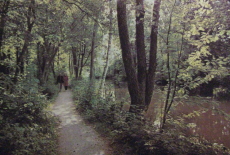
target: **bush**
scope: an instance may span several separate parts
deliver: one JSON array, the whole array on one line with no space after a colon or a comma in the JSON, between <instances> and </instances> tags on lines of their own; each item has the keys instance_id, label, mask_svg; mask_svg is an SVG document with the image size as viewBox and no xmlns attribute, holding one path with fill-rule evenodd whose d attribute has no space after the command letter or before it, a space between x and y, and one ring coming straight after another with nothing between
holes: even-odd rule
<instances>
[{"instance_id":1,"label":"bush","mask_svg":"<svg viewBox=\"0 0 230 155\"><path fill-rule=\"evenodd\" d=\"M190 137L185 137L183 131L180 126L171 120L166 129L161 133L150 123L144 120L143 116L128 112L120 110L122 105L111 100L108 96L104 98L100 97L98 93L97 87L89 84L89 81L82 81L75 81L74 95L76 100L77 108L81 113L86 120L92 123L97 124L97 128L102 132L107 134L106 137L110 137L115 147L116 152L113 153L118 155L122 154L143 155L193 155L207 154L211 155L220 154L229 154L228 149L221 147L213 147L213 145L207 142L198 142L198 138Z\"/></svg>"},{"instance_id":2,"label":"bush","mask_svg":"<svg viewBox=\"0 0 230 155\"><path fill-rule=\"evenodd\" d=\"M48 112L44 110L47 105L47 101L45 96L38 93L35 87L29 89L27 85L26 89L19 81L19 84L14 86L12 90L7 90L0 88L0 143L0 155L10 155L14 154L21 155L29 155L34 154L49 155L56 154L56 138L55 129L57 125L54 117Z\"/></svg>"}]
</instances>

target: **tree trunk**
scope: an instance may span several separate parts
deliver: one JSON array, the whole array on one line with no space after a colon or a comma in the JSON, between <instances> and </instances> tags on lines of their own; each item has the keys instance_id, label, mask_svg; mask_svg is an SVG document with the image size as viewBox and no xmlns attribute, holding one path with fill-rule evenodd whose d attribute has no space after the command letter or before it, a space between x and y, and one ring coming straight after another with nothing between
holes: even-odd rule
<instances>
[{"instance_id":1,"label":"tree trunk","mask_svg":"<svg viewBox=\"0 0 230 155\"><path fill-rule=\"evenodd\" d=\"M111 5L111 1L109 2L110 4L110 10L109 21L110 19L109 26L109 32L108 45L106 57L106 65L105 65L103 73L102 78L100 89L102 90L104 89L105 81L109 65L109 57L111 49L112 33L112 27L113 29L112 24L113 11Z\"/></svg>"},{"instance_id":2,"label":"tree trunk","mask_svg":"<svg viewBox=\"0 0 230 155\"><path fill-rule=\"evenodd\" d=\"M15 82L17 82L17 77L19 73L24 73L24 63L26 55L27 53L28 55L27 49L28 51L28 46L30 41L32 29L35 22L35 12L34 8L35 2L34 0L31 0L28 8L27 23L27 29L24 35L25 35L24 38L24 42L21 52L17 55L19 56L17 60L17 65L18 67L16 68L15 75ZM34 19L31 18L33 17Z\"/></svg>"},{"instance_id":3,"label":"tree trunk","mask_svg":"<svg viewBox=\"0 0 230 155\"><path fill-rule=\"evenodd\" d=\"M169 24L167 33L166 44L167 59L167 63L166 67L167 65L168 81L169 81L168 84L167 94L166 96L164 108L162 122L161 126L161 130L159 131L163 132L164 125L165 125L168 112L168 108L170 108L172 103L170 103L170 99L172 88L171 90L172 84L172 79L170 63L170 59L169 42L172 25L172 21L173 11L175 7L176 2L175 0L173 7L172 5L172 9L170 13Z\"/></svg>"},{"instance_id":4,"label":"tree trunk","mask_svg":"<svg viewBox=\"0 0 230 155\"><path fill-rule=\"evenodd\" d=\"M158 30L159 14L160 10L161 0L155 0L153 10L153 24L151 30L151 37L150 35L151 40L150 45L149 60L149 64L147 76L146 81L146 91L145 102L147 106L150 104L154 88L154 82L156 69L157 63L156 57L157 55L157 40Z\"/></svg>"},{"instance_id":5,"label":"tree trunk","mask_svg":"<svg viewBox=\"0 0 230 155\"><path fill-rule=\"evenodd\" d=\"M38 74L38 78L40 82L40 85L44 85L47 81L49 73L51 70L52 64L57 53L60 45L56 46L51 44L46 41L45 41L44 45L41 45L39 42L37 45L37 56Z\"/></svg>"},{"instance_id":6,"label":"tree trunk","mask_svg":"<svg viewBox=\"0 0 230 155\"><path fill-rule=\"evenodd\" d=\"M82 56L80 61L81 61L80 65L80 69L79 76L80 78L82 76L82 72L84 65L84 59L86 51L86 46L84 43L83 48L83 50L81 56Z\"/></svg>"},{"instance_id":7,"label":"tree trunk","mask_svg":"<svg viewBox=\"0 0 230 155\"><path fill-rule=\"evenodd\" d=\"M95 76L95 69L94 65L95 53L95 42L98 26L98 24L95 20L93 31L92 41L91 48L91 57L90 72L90 79L92 80Z\"/></svg>"},{"instance_id":8,"label":"tree trunk","mask_svg":"<svg viewBox=\"0 0 230 155\"><path fill-rule=\"evenodd\" d=\"M70 52L69 57L69 67L70 75L73 75L74 71L73 73L74 70L73 61L72 62L73 58L73 56Z\"/></svg>"},{"instance_id":9,"label":"tree trunk","mask_svg":"<svg viewBox=\"0 0 230 155\"><path fill-rule=\"evenodd\" d=\"M138 105L142 104L140 100L139 93L139 89L138 82L137 78L134 64L132 58L131 50L130 45L128 28L127 24L126 7L126 0L117 0L117 12L118 26L120 42L121 47L122 51L122 57L126 74L128 83L128 88L131 99L131 106L134 105Z\"/></svg>"},{"instance_id":10,"label":"tree trunk","mask_svg":"<svg viewBox=\"0 0 230 155\"><path fill-rule=\"evenodd\" d=\"M137 58L137 66L138 72L137 76L138 76L139 89L140 93L140 97L141 103L144 103L145 101L145 94L146 76L146 58L145 47L144 24L144 11L143 0L136 0L136 36L136 40Z\"/></svg>"},{"instance_id":11,"label":"tree trunk","mask_svg":"<svg viewBox=\"0 0 230 155\"><path fill-rule=\"evenodd\" d=\"M77 72L79 78L79 72L81 60L82 49L82 45L80 43L79 51L77 57Z\"/></svg>"},{"instance_id":12,"label":"tree trunk","mask_svg":"<svg viewBox=\"0 0 230 155\"><path fill-rule=\"evenodd\" d=\"M76 51L77 53L76 48L77 47L72 47L72 52L73 60L74 72L76 80L78 77L78 71L77 60L77 56Z\"/></svg>"},{"instance_id":13,"label":"tree trunk","mask_svg":"<svg viewBox=\"0 0 230 155\"><path fill-rule=\"evenodd\" d=\"M6 18L8 10L10 4L10 0L3 0L5 1L0 3L2 3L1 7L2 6L1 10L0 11L1 11L1 15L0 18L1 16L0 21L0 50L1 52L2 43L4 34L4 30L6 21ZM3 59L0 59L0 61L1 60ZM1 57L1 53L0 56Z\"/></svg>"},{"instance_id":14,"label":"tree trunk","mask_svg":"<svg viewBox=\"0 0 230 155\"><path fill-rule=\"evenodd\" d=\"M56 78L55 67L54 61L53 60L51 67L53 75L54 80Z\"/></svg>"},{"instance_id":15,"label":"tree trunk","mask_svg":"<svg viewBox=\"0 0 230 155\"><path fill-rule=\"evenodd\" d=\"M4 73L5 74L9 74L9 71L8 66L7 66L2 63L6 58L7 60L7 54L2 52L2 45L4 33L5 24L6 22L6 18L8 10L10 4L10 0L3 0L5 1L0 3L2 3L0 10L1 8L0 13L1 11L0 22L0 63L1 61L0 66L0 72Z\"/></svg>"}]
</instances>

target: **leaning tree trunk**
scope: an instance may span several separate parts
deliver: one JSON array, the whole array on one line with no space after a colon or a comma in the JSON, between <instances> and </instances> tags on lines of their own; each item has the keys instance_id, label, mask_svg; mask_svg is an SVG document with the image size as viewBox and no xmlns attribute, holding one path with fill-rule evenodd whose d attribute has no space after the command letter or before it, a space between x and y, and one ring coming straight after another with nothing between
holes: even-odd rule
<instances>
[{"instance_id":1,"label":"leaning tree trunk","mask_svg":"<svg viewBox=\"0 0 230 155\"><path fill-rule=\"evenodd\" d=\"M141 103L139 92L138 80L136 74L135 67L133 61L132 55L131 53L131 49L130 45L128 28L127 24L126 5L126 1L128 0L117 0L117 12L118 26L120 42L121 47L122 51L122 57L126 74L127 78L128 86L129 93L131 98L131 107L134 105L140 105L145 103Z\"/></svg>"},{"instance_id":2,"label":"leaning tree trunk","mask_svg":"<svg viewBox=\"0 0 230 155\"><path fill-rule=\"evenodd\" d=\"M153 10L153 24L151 30L151 37L150 35L151 40L150 45L149 60L149 64L147 76L146 81L146 87L145 102L147 106L150 104L153 92L154 86L154 81L156 69L157 63L156 57L157 55L157 46L158 32L159 14L160 10L161 0L155 0Z\"/></svg>"},{"instance_id":3,"label":"leaning tree trunk","mask_svg":"<svg viewBox=\"0 0 230 155\"><path fill-rule=\"evenodd\" d=\"M170 13L169 24L167 33L166 42L167 61L167 66L166 64L167 68L168 78L169 83L168 84L167 93L165 101L165 105L164 106L162 122L160 131L163 132L163 129L166 122L167 115L171 106L172 103L170 103L170 98L172 90L172 79L171 70L172 70L170 66L170 60L169 43L169 39L171 31L172 25L172 23L173 11L175 7L176 1L175 1L171 11Z\"/></svg>"}]
</instances>

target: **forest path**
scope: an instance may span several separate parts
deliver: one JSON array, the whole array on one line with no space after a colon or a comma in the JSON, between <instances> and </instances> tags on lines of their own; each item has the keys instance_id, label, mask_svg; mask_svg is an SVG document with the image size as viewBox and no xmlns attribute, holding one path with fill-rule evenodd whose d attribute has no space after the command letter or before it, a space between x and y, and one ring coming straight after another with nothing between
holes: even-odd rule
<instances>
[{"instance_id":1,"label":"forest path","mask_svg":"<svg viewBox=\"0 0 230 155\"><path fill-rule=\"evenodd\" d=\"M64 91L62 90L59 94L52 108L52 112L59 118L61 122L59 128L59 138L58 136L59 147L58 149L59 155L111 155L111 152L109 147L105 140L99 136L99 134L90 126L85 124L81 116L77 113L76 108L74 105L74 102L72 98L72 93L70 90Z\"/></svg>"}]
</instances>

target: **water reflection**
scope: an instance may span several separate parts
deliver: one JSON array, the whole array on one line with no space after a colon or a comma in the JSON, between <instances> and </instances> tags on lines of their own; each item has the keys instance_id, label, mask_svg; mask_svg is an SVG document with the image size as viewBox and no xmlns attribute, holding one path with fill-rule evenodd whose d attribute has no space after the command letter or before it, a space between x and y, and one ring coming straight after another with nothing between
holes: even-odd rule
<instances>
[{"instance_id":1,"label":"water reflection","mask_svg":"<svg viewBox=\"0 0 230 155\"><path fill-rule=\"evenodd\" d=\"M184 118L184 122L187 123L194 124L194 125L190 127L187 133L189 135L193 135L198 136L202 139L206 139L210 142L215 143L222 144L227 147L230 148L230 136L229 138L230 126L229 113L224 112L227 110L229 112L230 108L230 104L226 105L225 104L225 109L222 109L222 105L226 103L219 103L219 105L218 105L213 106L213 104L207 100L207 102L206 103L198 104L200 105L182 103L178 104L172 112L172 114L175 118L182 117Z\"/></svg>"},{"instance_id":2,"label":"water reflection","mask_svg":"<svg viewBox=\"0 0 230 155\"><path fill-rule=\"evenodd\" d=\"M187 135L199 136L201 140L204 139L208 140L210 142L215 143L222 144L227 147L230 148L230 103L218 103L211 99L206 99L202 98L194 99L190 98L189 100L176 100L177 105L172 108L171 114L175 119L179 119L183 118L184 122L188 126ZM155 91L152 98L152 101L146 114L145 115L146 119L153 122L156 126L160 126L161 111L163 107L164 99L164 94L160 91ZM129 100L128 90L127 87L115 87L115 92L116 100L124 101L124 102Z\"/></svg>"}]
</instances>

